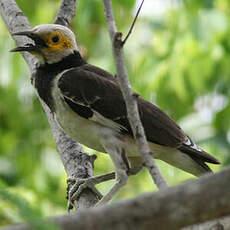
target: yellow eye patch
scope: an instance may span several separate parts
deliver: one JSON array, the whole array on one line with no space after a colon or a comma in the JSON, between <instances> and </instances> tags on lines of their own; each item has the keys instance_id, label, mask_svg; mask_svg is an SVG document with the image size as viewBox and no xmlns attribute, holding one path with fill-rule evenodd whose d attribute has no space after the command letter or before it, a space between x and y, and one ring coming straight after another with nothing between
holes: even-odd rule
<instances>
[{"instance_id":1,"label":"yellow eye patch","mask_svg":"<svg viewBox=\"0 0 230 230\"><path fill-rule=\"evenodd\" d=\"M54 32L43 35L41 37L45 42L48 47L48 48L45 49L49 52L58 51L59 51L67 49L71 49L73 47L72 42L72 41L63 34L58 31L54 31Z\"/></svg>"}]
</instances>

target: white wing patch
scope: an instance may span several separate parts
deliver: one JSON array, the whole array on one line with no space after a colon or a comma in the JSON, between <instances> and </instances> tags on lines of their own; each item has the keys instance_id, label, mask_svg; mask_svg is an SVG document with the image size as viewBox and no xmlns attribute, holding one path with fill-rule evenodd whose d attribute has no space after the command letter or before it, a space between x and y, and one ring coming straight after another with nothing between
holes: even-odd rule
<instances>
[{"instance_id":1,"label":"white wing patch","mask_svg":"<svg viewBox=\"0 0 230 230\"><path fill-rule=\"evenodd\" d=\"M186 145L198 151L202 152L202 149L194 143L192 141L188 136L186 140L184 143Z\"/></svg>"},{"instance_id":2,"label":"white wing patch","mask_svg":"<svg viewBox=\"0 0 230 230\"><path fill-rule=\"evenodd\" d=\"M119 132L119 131L124 130L128 130L125 127L115 122L114 121L107 118L106 118L102 115L96 111L92 109L93 113L93 116L90 118L88 119L96 122L97 122L104 126L111 128Z\"/></svg>"},{"instance_id":3,"label":"white wing patch","mask_svg":"<svg viewBox=\"0 0 230 230\"><path fill-rule=\"evenodd\" d=\"M120 119L124 117L126 116L124 116L118 117L114 119L114 121L110 119L106 118L98 112L94 110L89 106L94 103L101 98L97 96L91 101L87 101L86 99L84 100L88 103L87 104L80 101L76 99L78 98L67 96L66 95L62 97L64 97L68 98L70 100L74 103L80 105L90 108L93 112L93 116L91 118L87 118L90 120L98 123L106 127L108 127L114 129L116 131L120 132L122 130L128 130L125 127L116 122L115 121Z\"/></svg>"}]
</instances>

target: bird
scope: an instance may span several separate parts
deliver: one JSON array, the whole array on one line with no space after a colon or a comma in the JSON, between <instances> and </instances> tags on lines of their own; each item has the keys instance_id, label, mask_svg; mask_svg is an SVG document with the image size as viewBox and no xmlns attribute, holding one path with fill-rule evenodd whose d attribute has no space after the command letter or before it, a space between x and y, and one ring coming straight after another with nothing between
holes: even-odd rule
<instances>
[{"instance_id":1,"label":"bird","mask_svg":"<svg viewBox=\"0 0 230 230\"><path fill-rule=\"evenodd\" d=\"M25 45L17 47L11 50L13 52L28 52L38 58L38 65L33 76L33 84L40 97L50 109L54 118L62 129L66 133L78 142L96 151L108 154L112 160L115 168L116 178L116 183L106 195L99 201L102 205L107 202L127 183L128 177L132 172L132 168L135 175L144 164L136 146L133 133L127 116L127 112L125 102L117 80L114 76L105 70L96 66L87 63L80 54L74 33L68 27L56 24L42 24L26 31L14 33L13 36L26 36L33 41ZM206 163L220 164L219 160L196 145L191 139L179 126L179 125L158 107L144 99L138 94L137 99L138 109L147 140L154 157L196 176L212 171Z\"/></svg>"}]
</instances>

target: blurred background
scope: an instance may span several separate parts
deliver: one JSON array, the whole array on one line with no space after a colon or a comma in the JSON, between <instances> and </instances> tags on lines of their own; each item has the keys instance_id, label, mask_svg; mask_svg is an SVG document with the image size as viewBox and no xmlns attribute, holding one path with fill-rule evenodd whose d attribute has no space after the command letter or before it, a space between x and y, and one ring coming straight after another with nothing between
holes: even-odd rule
<instances>
[{"instance_id":1,"label":"blurred background","mask_svg":"<svg viewBox=\"0 0 230 230\"><path fill-rule=\"evenodd\" d=\"M200 146L222 161L222 165L212 167L215 172L230 164L230 41L230 0L224 0L146 0L134 29L125 47L125 54L131 82L134 89L146 99L156 104L172 117ZM30 72L20 54L8 53L15 45L2 20L0 20L0 48L1 52L0 65L0 225L6 225L35 218L66 213L66 175L57 151L44 113L33 88L30 84ZM110 42L104 17L102 0L79 0L77 14L72 23L72 28L76 34L81 53L88 62L106 69L114 74L115 71ZM30 21L32 26L45 23L52 23L60 5L61 0L17 0L17 2ZM137 176L132 176L128 183L114 199L124 199L136 196L145 192L157 190L146 170L142 170ZM133 0L113 0L113 6L119 30L125 35L128 31L140 2ZM158 161L161 172L171 186L193 178L191 175ZM97 153L98 157L95 164L95 174L98 175L114 170L109 157L103 154ZM97 186L105 194L114 182L113 181ZM92 150L84 148L88 153L96 153Z\"/></svg>"}]
</instances>

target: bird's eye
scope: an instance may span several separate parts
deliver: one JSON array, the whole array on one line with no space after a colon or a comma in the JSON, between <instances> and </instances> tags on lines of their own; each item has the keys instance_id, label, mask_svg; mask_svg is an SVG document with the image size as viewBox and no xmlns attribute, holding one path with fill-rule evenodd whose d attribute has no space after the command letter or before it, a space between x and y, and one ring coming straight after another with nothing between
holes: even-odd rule
<instances>
[{"instance_id":1,"label":"bird's eye","mask_svg":"<svg viewBox=\"0 0 230 230\"><path fill-rule=\"evenodd\" d=\"M57 36L52 37L52 41L55 43L57 43L59 40L59 36L55 35Z\"/></svg>"}]
</instances>

